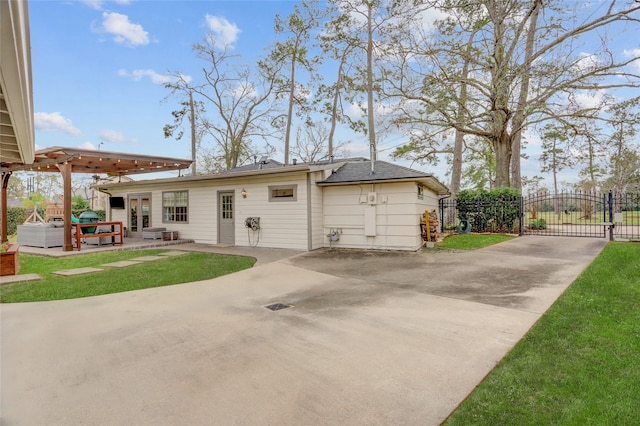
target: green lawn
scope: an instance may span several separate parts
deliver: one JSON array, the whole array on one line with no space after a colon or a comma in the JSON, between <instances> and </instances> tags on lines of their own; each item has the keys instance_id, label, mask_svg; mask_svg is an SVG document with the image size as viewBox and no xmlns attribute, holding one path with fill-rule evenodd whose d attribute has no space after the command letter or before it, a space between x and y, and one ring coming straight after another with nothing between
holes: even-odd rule
<instances>
[{"instance_id":1,"label":"green lawn","mask_svg":"<svg viewBox=\"0 0 640 426\"><path fill-rule=\"evenodd\" d=\"M470 250L476 249L503 242L516 237L512 235L500 234L455 234L446 237L443 241L437 243L437 247L441 249Z\"/></svg>"},{"instance_id":2,"label":"green lawn","mask_svg":"<svg viewBox=\"0 0 640 426\"><path fill-rule=\"evenodd\" d=\"M560 224L564 223L581 224L593 224L605 222L605 217L608 221L608 213L601 211L594 212L589 219L585 219L585 214L581 211L570 211L566 213L562 210L559 216L553 212L539 212L537 214L537 219L544 219L547 224ZM636 224L640 222L640 212L636 211L625 211L623 214L623 224ZM531 212L524 212L524 223L527 224L534 220L531 217Z\"/></svg>"},{"instance_id":3,"label":"green lawn","mask_svg":"<svg viewBox=\"0 0 640 426\"><path fill-rule=\"evenodd\" d=\"M445 425L637 425L640 418L640 243L609 243L605 249L470 396L451 416Z\"/></svg>"},{"instance_id":4,"label":"green lawn","mask_svg":"<svg viewBox=\"0 0 640 426\"><path fill-rule=\"evenodd\" d=\"M41 281L0 286L0 303L57 300L92 296L189 282L213 278L252 267L256 260L252 258L195 252L122 268L107 268L103 271L79 276L64 277L50 274L55 271L85 267L98 267L103 264L130 259L141 256L154 255L167 250L130 250L124 251L79 255L60 258L20 254L20 274L35 273L43 277Z\"/></svg>"}]
</instances>

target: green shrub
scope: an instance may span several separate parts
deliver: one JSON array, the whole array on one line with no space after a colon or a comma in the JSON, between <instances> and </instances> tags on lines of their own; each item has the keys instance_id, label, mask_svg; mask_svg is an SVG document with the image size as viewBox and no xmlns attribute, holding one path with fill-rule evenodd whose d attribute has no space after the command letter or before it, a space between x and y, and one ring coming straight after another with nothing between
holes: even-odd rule
<instances>
[{"instance_id":1,"label":"green shrub","mask_svg":"<svg viewBox=\"0 0 640 426\"><path fill-rule=\"evenodd\" d=\"M17 226L23 224L33 212L33 208L19 207L7 207L7 235L15 234L17 231ZM44 218L45 211L45 207L38 207L37 211L40 215L40 216Z\"/></svg>"},{"instance_id":2,"label":"green shrub","mask_svg":"<svg viewBox=\"0 0 640 426\"><path fill-rule=\"evenodd\" d=\"M543 230L547 228L546 221L545 219L541 218L540 219L534 220L530 222L529 227L530 229L535 230Z\"/></svg>"},{"instance_id":3,"label":"green shrub","mask_svg":"<svg viewBox=\"0 0 640 426\"><path fill-rule=\"evenodd\" d=\"M456 197L456 204L458 212L458 218L461 220L466 220L471 223L473 232L513 232L515 224L518 219L520 202L520 194L518 190L511 188L499 188L490 191L482 190L464 190L459 192Z\"/></svg>"}]
</instances>

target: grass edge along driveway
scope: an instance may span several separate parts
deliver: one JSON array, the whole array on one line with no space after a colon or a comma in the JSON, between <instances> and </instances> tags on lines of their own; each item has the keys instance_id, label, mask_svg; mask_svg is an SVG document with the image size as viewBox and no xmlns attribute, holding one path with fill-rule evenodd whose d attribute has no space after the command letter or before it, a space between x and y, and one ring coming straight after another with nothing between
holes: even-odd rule
<instances>
[{"instance_id":1,"label":"grass edge along driveway","mask_svg":"<svg viewBox=\"0 0 640 426\"><path fill-rule=\"evenodd\" d=\"M640 243L609 243L601 253L583 272L529 332L446 421L445 425L480 425L603 424L636 424L640 415L640 326Z\"/></svg>"},{"instance_id":2,"label":"grass edge along driveway","mask_svg":"<svg viewBox=\"0 0 640 426\"><path fill-rule=\"evenodd\" d=\"M20 254L21 274L35 273L43 278L39 281L13 284L0 287L0 303L59 300L86 297L183 283L210 279L252 267L257 259L249 257L235 256L198 252L186 252L182 255L119 268L104 267L102 272L96 272L82 275L63 277L50 274L55 271L87 267L101 268L103 264L145 256L156 255L166 250L130 250L71 256L64 258L55 258L43 256Z\"/></svg>"}]
</instances>

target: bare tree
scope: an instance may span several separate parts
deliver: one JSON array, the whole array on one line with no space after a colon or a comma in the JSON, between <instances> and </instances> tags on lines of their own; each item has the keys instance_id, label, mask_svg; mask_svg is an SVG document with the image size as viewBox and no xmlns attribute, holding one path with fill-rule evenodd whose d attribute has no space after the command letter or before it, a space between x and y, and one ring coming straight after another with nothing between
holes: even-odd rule
<instances>
[{"instance_id":1,"label":"bare tree","mask_svg":"<svg viewBox=\"0 0 640 426\"><path fill-rule=\"evenodd\" d=\"M588 16L583 13L580 5L569 2L550 2L515 0L436 0L425 2L446 12L445 25L438 27L437 39L441 44L435 48L430 38L412 36L407 42L405 60L396 59L394 75L388 81L394 93L405 103L420 103L416 117L431 125L450 128L491 141L495 157L497 187L519 186L519 166L516 175L516 182L511 181L512 159L515 151L518 163L521 134L527 127L550 120L559 122L578 116L600 119L598 108L585 108L575 101L577 94L593 91L640 87L640 76L627 68L639 55L622 58L610 50L604 35L599 46L587 56L582 53L581 37L624 21L638 22L632 15L640 9L640 3L611 1L607 8L591 9ZM460 87L463 83L468 89L468 97L462 100ZM468 38L473 32L473 54L469 55ZM461 71L466 58L469 62L469 72L466 76ZM464 108L465 120L460 120L460 108Z\"/></svg>"},{"instance_id":2,"label":"bare tree","mask_svg":"<svg viewBox=\"0 0 640 426\"><path fill-rule=\"evenodd\" d=\"M196 114L198 138L201 144L210 137L213 142L213 146L208 153L211 160L208 165L208 171L227 170L236 167L249 160L256 149L252 144L255 140L261 140L266 143L277 134L277 128L272 124L276 113L273 99L276 82L275 77L279 71L273 64L262 61L254 68L235 62L237 55L231 55L227 47L220 49L212 37L208 36L204 43L193 46L197 56L208 65L202 68L202 82L193 84L179 72L170 73L174 81L164 84L174 94L179 94L184 98L190 93L199 98L197 102L198 110ZM178 133L182 119L186 113L184 108L174 113L174 123L165 126L165 137L175 136L178 140L183 132Z\"/></svg>"},{"instance_id":3,"label":"bare tree","mask_svg":"<svg viewBox=\"0 0 640 426\"><path fill-rule=\"evenodd\" d=\"M280 34L289 34L289 38L281 42L276 42L270 54L270 60L276 63L281 63L289 65L281 68L282 72L279 83L283 88L278 90L286 93L288 104L287 108L285 130L284 163L289 165L290 137L294 112L294 106L298 107L303 114L308 111L307 101L310 93L308 88L300 83L300 79L297 73L299 65L312 77L320 57L309 57L310 41L313 31L319 27L326 9L320 8L317 0L303 0L299 6L294 4L294 12L284 19L280 15L276 15L275 22L275 33Z\"/></svg>"},{"instance_id":4,"label":"bare tree","mask_svg":"<svg viewBox=\"0 0 640 426\"><path fill-rule=\"evenodd\" d=\"M337 144L330 152L328 148L328 142L331 130L322 122L312 122L298 128L297 132L296 143L291 150L291 154L295 156L303 162L311 162L323 160L335 155L340 157L346 154L345 143Z\"/></svg>"}]
</instances>

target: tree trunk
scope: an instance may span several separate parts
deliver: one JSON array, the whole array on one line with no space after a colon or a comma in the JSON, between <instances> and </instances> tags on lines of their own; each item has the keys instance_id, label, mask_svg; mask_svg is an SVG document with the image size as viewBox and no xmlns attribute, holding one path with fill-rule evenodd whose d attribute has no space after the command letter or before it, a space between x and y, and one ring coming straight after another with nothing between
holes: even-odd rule
<instances>
[{"instance_id":1,"label":"tree trunk","mask_svg":"<svg viewBox=\"0 0 640 426\"><path fill-rule=\"evenodd\" d=\"M329 157L333 156L333 141L335 132L337 125L337 113L338 105L340 98L340 93L343 75L343 71L346 60L348 48L343 54L340 61L338 69L338 73L336 83L336 87L333 100L331 115L331 123L330 132L328 138L328 155Z\"/></svg>"},{"instance_id":2,"label":"tree trunk","mask_svg":"<svg viewBox=\"0 0 640 426\"><path fill-rule=\"evenodd\" d=\"M450 190L453 199L460 190L462 171L462 158L464 139L464 133L459 128L466 126L467 83L471 51L476 31L473 31L470 35L468 40L466 54L464 60L461 78L460 93L456 120L459 126L455 133L452 167Z\"/></svg>"},{"instance_id":3,"label":"tree trunk","mask_svg":"<svg viewBox=\"0 0 640 426\"><path fill-rule=\"evenodd\" d=\"M493 144L496 160L495 188L506 188L511 186L510 177L510 168L512 152L511 145L512 142L507 134L502 134L500 138L496 139Z\"/></svg>"},{"instance_id":4,"label":"tree trunk","mask_svg":"<svg viewBox=\"0 0 640 426\"><path fill-rule=\"evenodd\" d=\"M371 171L374 172L374 163L377 158L377 154L375 132L374 112L373 91L373 10L373 5L368 3L367 28L368 37L367 44L367 102L368 124L368 132L370 148Z\"/></svg>"},{"instance_id":5,"label":"tree trunk","mask_svg":"<svg viewBox=\"0 0 640 426\"><path fill-rule=\"evenodd\" d=\"M525 50L525 56L521 72L521 76L522 80L520 88L517 111L514 115L513 124L513 129L515 134L513 140L511 165L512 169L512 187L522 191L521 170L521 152L522 128L525 118L525 111L529 90L532 58L537 27L537 22L540 8L542 7L541 0L536 0L532 8Z\"/></svg>"},{"instance_id":6,"label":"tree trunk","mask_svg":"<svg viewBox=\"0 0 640 426\"><path fill-rule=\"evenodd\" d=\"M292 122L293 109L295 90L295 67L297 59L297 51L295 48L292 53L291 62L291 74L290 78L289 99L288 111L286 129L285 137L284 158L284 164L287 165L289 164L290 137Z\"/></svg>"}]
</instances>

